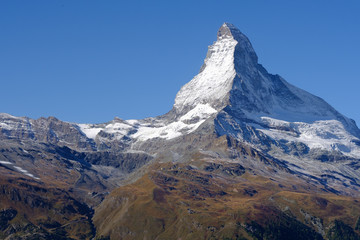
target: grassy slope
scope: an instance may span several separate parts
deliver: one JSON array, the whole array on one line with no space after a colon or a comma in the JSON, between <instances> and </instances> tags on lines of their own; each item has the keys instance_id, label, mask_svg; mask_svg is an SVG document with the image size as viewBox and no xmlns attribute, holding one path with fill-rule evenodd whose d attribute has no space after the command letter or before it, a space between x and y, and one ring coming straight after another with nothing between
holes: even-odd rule
<instances>
[{"instance_id":1,"label":"grassy slope","mask_svg":"<svg viewBox=\"0 0 360 240\"><path fill-rule=\"evenodd\" d=\"M92 211L85 205L76 200L63 190L59 188L53 188L47 187L45 183L40 184L30 179L15 175L11 177L1 175L0 180L0 239L38 239L90 239L94 234L94 228L91 221Z\"/></svg>"},{"instance_id":2,"label":"grassy slope","mask_svg":"<svg viewBox=\"0 0 360 240\"><path fill-rule=\"evenodd\" d=\"M96 210L94 218L94 222L97 229L97 236L109 236L113 239L276 239L313 239L332 238L328 233L332 231L340 232L334 228L336 220L349 227L357 237L353 229L360 214L360 203L355 198L326 193L313 189L306 191L306 183L290 181L281 184L262 177L252 175L246 172L240 176L218 172L209 173L208 171L192 169L186 164L167 164L155 164L150 171L135 183L114 190ZM295 184L298 190L292 189ZM191 164L204 164L199 162Z\"/></svg>"}]
</instances>

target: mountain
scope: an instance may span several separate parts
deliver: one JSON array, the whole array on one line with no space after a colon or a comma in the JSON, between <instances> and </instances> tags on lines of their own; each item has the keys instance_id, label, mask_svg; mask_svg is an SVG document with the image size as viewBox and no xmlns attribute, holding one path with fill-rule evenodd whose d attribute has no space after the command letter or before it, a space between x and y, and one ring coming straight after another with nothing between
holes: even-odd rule
<instances>
[{"instance_id":1,"label":"mountain","mask_svg":"<svg viewBox=\"0 0 360 240\"><path fill-rule=\"evenodd\" d=\"M322 99L292 85L279 76L271 74L258 62L258 58L248 38L232 24L224 23L217 33L217 39L210 47L199 73L177 93L173 109L161 116L139 120L124 120L117 118L104 124L81 124L64 122L53 117L36 119L0 114L0 168L3 181L22 181L29 185L39 184L50 191L60 191L68 198L90 207L85 211L72 211L73 216L93 216L82 238L89 238L95 226L97 238L126 239L167 239L171 238L188 239L334 239L341 235L343 239L358 239L360 226L360 198L360 131L354 121L342 115ZM39 220L26 220L49 234L60 231L68 238L80 238L73 230L67 232L64 221L53 228L41 227ZM0 204L6 217L14 211L21 212L28 203L21 197L16 206ZM13 230L9 239L27 235L25 230Z\"/></svg>"}]
</instances>

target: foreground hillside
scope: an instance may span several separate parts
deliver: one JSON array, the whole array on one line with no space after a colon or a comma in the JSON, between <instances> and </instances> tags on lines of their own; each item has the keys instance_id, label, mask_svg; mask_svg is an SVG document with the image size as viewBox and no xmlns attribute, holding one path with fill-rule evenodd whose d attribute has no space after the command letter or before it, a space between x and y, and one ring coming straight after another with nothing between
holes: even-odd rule
<instances>
[{"instance_id":1,"label":"foreground hillside","mask_svg":"<svg viewBox=\"0 0 360 240\"><path fill-rule=\"evenodd\" d=\"M114 190L95 211L94 222L97 228L97 236L108 237L112 239L359 239L360 221L360 198L337 195L326 190L310 186L307 182L295 177L288 176L286 182L254 174L253 169L245 168L236 161L231 162L198 157L186 163L164 163L154 164L143 177L134 183ZM265 160L250 151L242 153L258 163Z\"/></svg>"},{"instance_id":2,"label":"foreground hillside","mask_svg":"<svg viewBox=\"0 0 360 240\"><path fill-rule=\"evenodd\" d=\"M95 233L95 229L91 219L93 212L87 205L71 197L64 189L48 187L20 176L13 176L5 178L2 174L0 178L0 239L65 239L91 239Z\"/></svg>"}]
</instances>

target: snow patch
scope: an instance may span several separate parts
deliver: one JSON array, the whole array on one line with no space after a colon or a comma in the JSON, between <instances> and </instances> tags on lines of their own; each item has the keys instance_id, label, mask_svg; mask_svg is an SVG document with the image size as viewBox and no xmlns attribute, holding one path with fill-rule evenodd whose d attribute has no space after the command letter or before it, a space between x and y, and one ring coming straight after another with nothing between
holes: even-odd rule
<instances>
[{"instance_id":1,"label":"snow patch","mask_svg":"<svg viewBox=\"0 0 360 240\"><path fill-rule=\"evenodd\" d=\"M154 121L150 124L146 122L137 120L113 121L107 124L96 125L94 124L78 124L81 130L88 138L95 139L99 132L102 131L115 135L119 140L124 136L128 136L130 132L134 132L131 137L141 141L145 141L149 139L156 138L172 139L180 136L184 134L189 134L198 128L204 121L217 112L215 109L208 104L199 104L192 109L180 118L179 121L175 121L170 123L166 123L163 121ZM194 120L191 124L186 122L192 120Z\"/></svg>"},{"instance_id":2,"label":"snow patch","mask_svg":"<svg viewBox=\"0 0 360 240\"><path fill-rule=\"evenodd\" d=\"M0 113L0 118L7 118L18 119L22 119L22 117L16 117L12 115L5 113Z\"/></svg>"},{"instance_id":3,"label":"snow patch","mask_svg":"<svg viewBox=\"0 0 360 240\"><path fill-rule=\"evenodd\" d=\"M20 167L16 166L13 167L18 170L20 172L27 176L28 176L37 180L40 180L40 178L36 177L32 174L30 173L26 170Z\"/></svg>"},{"instance_id":4,"label":"snow patch","mask_svg":"<svg viewBox=\"0 0 360 240\"><path fill-rule=\"evenodd\" d=\"M121 122L113 121L105 125L103 124L95 125L97 124L78 124L81 130L88 138L95 139L97 135L98 135L100 131L103 131L110 134L119 135L116 137L120 138L125 135L127 135L130 130L134 128L133 124L129 123L132 122L136 122L133 120L128 120L130 121L125 121Z\"/></svg>"},{"instance_id":5,"label":"snow patch","mask_svg":"<svg viewBox=\"0 0 360 240\"><path fill-rule=\"evenodd\" d=\"M0 164L12 165L13 163L5 161L0 161Z\"/></svg>"},{"instance_id":6,"label":"snow patch","mask_svg":"<svg viewBox=\"0 0 360 240\"><path fill-rule=\"evenodd\" d=\"M83 133L84 133L88 138L95 139L96 135L102 130L103 130L103 128L95 127L97 125L89 124L78 124L78 125Z\"/></svg>"},{"instance_id":7,"label":"snow patch","mask_svg":"<svg viewBox=\"0 0 360 240\"><path fill-rule=\"evenodd\" d=\"M120 123L116 122L118 123L113 123L106 125L106 127L102 130L108 133L118 134L122 135L126 135L127 134L129 130L133 128L133 126L128 124L122 123Z\"/></svg>"},{"instance_id":8,"label":"snow patch","mask_svg":"<svg viewBox=\"0 0 360 240\"><path fill-rule=\"evenodd\" d=\"M335 150L341 151L343 154L357 158L360 156L360 149L354 142L354 140L358 140L346 130L343 124L337 120L320 120L312 123L296 122L289 122L268 117L261 117L262 121L270 127L269 129L257 128L261 131L272 138L279 141L283 139L289 141L305 143L309 148L313 149L318 148L330 151Z\"/></svg>"},{"instance_id":9,"label":"snow patch","mask_svg":"<svg viewBox=\"0 0 360 240\"><path fill-rule=\"evenodd\" d=\"M194 131L207 119L213 114L218 113L215 109L208 104L198 104L192 109L184 115L177 121L167 124L160 122L159 126L147 126L139 125L136 133L131 136L141 141L145 141L149 139L156 138L172 139L183 135L188 134ZM191 122L193 123L188 123L187 121Z\"/></svg>"},{"instance_id":10,"label":"snow patch","mask_svg":"<svg viewBox=\"0 0 360 240\"><path fill-rule=\"evenodd\" d=\"M180 136L184 134L188 134L192 132L198 128L205 120L203 120L193 124L186 124L180 121L171 123L165 126L161 127L159 127L141 126L136 133L131 136L135 138L136 138L141 141L145 141L149 139L156 138L172 139Z\"/></svg>"},{"instance_id":11,"label":"snow patch","mask_svg":"<svg viewBox=\"0 0 360 240\"><path fill-rule=\"evenodd\" d=\"M14 166L14 168L23 173L27 173L28 171L23 169L23 168L16 166Z\"/></svg>"},{"instance_id":12,"label":"snow patch","mask_svg":"<svg viewBox=\"0 0 360 240\"><path fill-rule=\"evenodd\" d=\"M198 105L180 118L180 121L184 121L193 119L198 117L198 118L202 119L207 118L212 114L217 113L217 111L208 104L198 104Z\"/></svg>"},{"instance_id":13,"label":"snow patch","mask_svg":"<svg viewBox=\"0 0 360 240\"><path fill-rule=\"evenodd\" d=\"M234 55L235 47L238 42L232 38L222 38L217 41L211 46L209 48L204 64L205 68L187 84L182 87L176 96L174 107L180 111L187 106L195 106L199 104L207 104L216 105L224 101L232 87L233 80L236 74L234 66Z\"/></svg>"}]
</instances>

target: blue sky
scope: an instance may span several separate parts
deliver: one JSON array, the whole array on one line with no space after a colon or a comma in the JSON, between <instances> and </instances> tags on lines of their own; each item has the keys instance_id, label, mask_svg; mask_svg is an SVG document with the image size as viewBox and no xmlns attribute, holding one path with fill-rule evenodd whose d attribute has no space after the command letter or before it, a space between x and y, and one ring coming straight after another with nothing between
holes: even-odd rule
<instances>
[{"instance_id":1,"label":"blue sky","mask_svg":"<svg viewBox=\"0 0 360 240\"><path fill-rule=\"evenodd\" d=\"M262 65L271 73L277 73L291 83L325 99L340 112L353 119L360 125L360 58L360 2L355 0L341 1L324 0L310 1L251 0L223 1L92 1L70 0L38 1L0 0L0 111L17 116L27 116L34 118L54 116L64 121L98 123L110 121L116 116L125 119L137 119L164 114L171 109L177 91L197 74L204 60L208 45L215 41L218 28L225 22L231 22L249 37Z\"/></svg>"}]
</instances>

